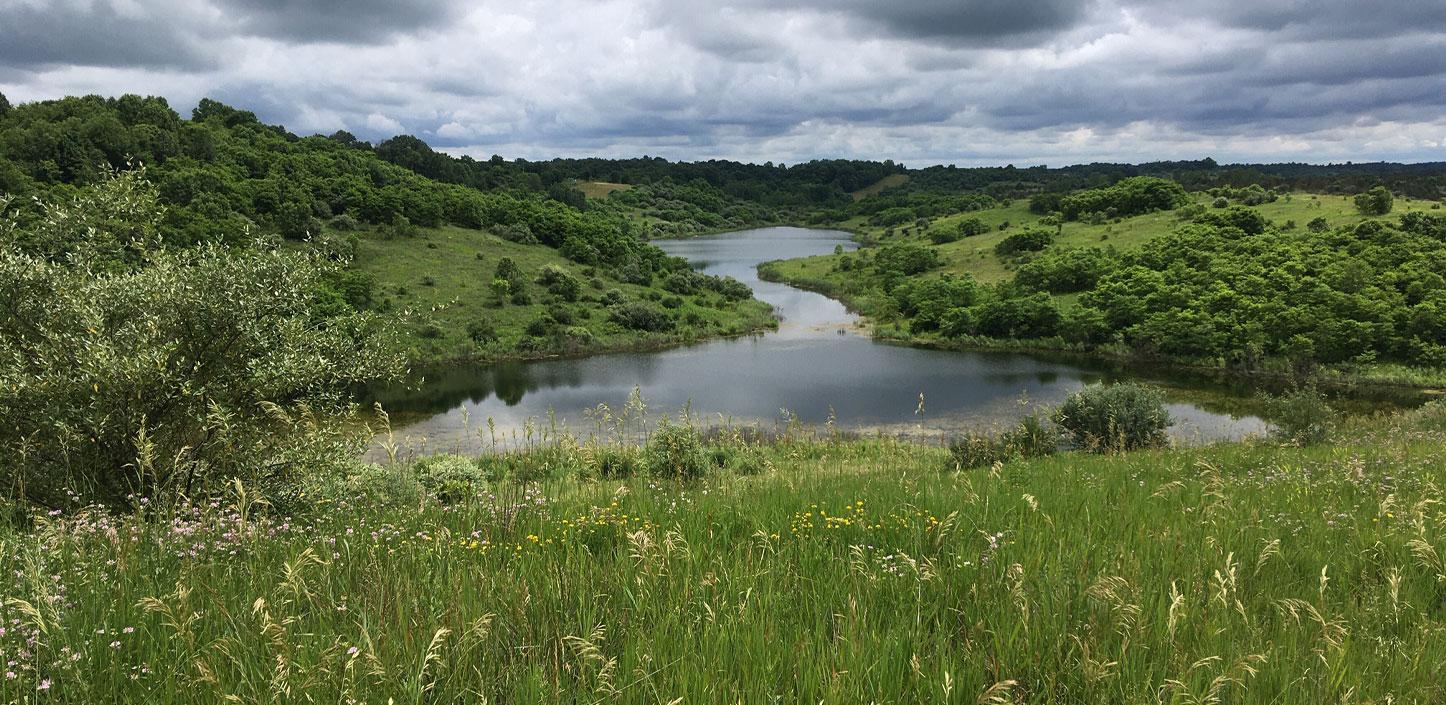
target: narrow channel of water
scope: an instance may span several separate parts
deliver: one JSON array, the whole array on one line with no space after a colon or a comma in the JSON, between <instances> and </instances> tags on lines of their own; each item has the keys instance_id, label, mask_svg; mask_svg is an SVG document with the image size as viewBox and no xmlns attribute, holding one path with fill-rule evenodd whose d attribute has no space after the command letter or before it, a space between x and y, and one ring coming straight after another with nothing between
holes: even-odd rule
<instances>
[{"instance_id":1,"label":"narrow channel of water","mask_svg":"<svg viewBox=\"0 0 1446 705\"><path fill-rule=\"evenodd\" d=\"M595 427L583 413L602 404L620 411L635 388L639 388L653 419L689 408L702 425L727 423L772 428L789 414L805 424L822 425L832 417L841 429L937 437L969 427L1003 426L1013 422L1032 405L1053 405L1087 384L1135 377L1165 385L1170 394L1170 410L1177 422L1170 432L1179 442L1208 442L1264 433L1269 425L1257 416L1239 413L1241 397L1250 392L1195 380L1168 379L1142 371L1101 368L1013 353L953 352L919 349L875 342L856 331L857 319L838 302L817 294L757 279L756 266L761 261L814 255L855 247L847 233L793 228L766 228L656 244L671 254L685 257L709 273L737 277L778 310L783 321L778 332L655 352L610 354L586 358L454 367L432 374L421 390L383 400L398 418L416 419L396 433L414 448L424 443L429 450L474 450L486 444L488 418L501 439L511 439L529 424L557 424L584 435Z\"/></svg>"}]
</instances>

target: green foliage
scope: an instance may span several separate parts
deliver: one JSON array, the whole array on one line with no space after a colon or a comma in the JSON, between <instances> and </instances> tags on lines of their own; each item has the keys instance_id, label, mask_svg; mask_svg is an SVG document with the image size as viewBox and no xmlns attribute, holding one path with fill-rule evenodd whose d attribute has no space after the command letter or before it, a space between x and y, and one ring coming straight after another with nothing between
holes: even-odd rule
<instances>
[{"instance_id":1,"label":"green foliage","mask_svg":"<svg viewBox=\"0 0 1446 705\"><path fill-rule=\"evenodd\" d=\"M1436 236L1441 218L1435 215L1415 214L1395 225L1373 222L1355 232L1329 233L1264 229L1260 234L1243 238L1235 228L1193 225L1154 240L1149 249L1128 255L1080 298L1081 305L1099 310L1109 325L1139 349L1177 356L1217 356L1228 359L1240 351L1257 348L1270 356L1300 358L1330 363L1375 358L1438 364L1431 355L1446 334L1439 312L1446 292L1446 242Z\"/></svg>"},{"instance_id":2,"label":"green foliage","mask_svg":"<svg viewBox=\"0 0 1446 705\"><path fill-rule=\"evenodd\" d=\"M424 458L409 467L418 484L427 494L443 504L454 504L467 501L486 488L488 479L483 470L475 460L456 455L444 454Z\"/></svg>"},{"instance_id":3,"label":"green foliage","mask_svg":"<svg viewBox=\"0 0 1446 705\"><path fill-rule=\"evenodd\" d=\"M1380 216L1388 214L1393 209L1394 197L1390 190L1383 186L1377 186L1365 192L1355 196L1354 201L1356 208L1361 214L1369 216Z\"/></svg>"},{"instance_id":4,"label":"green foliage","mask_svg":"<svg viewBox=\"0 0 1446 705\"><path fill-rule=\"evenodd\" d=\"M1117 255L1097 248L1084 248L1049 252L1022 264L1016 272L1015 283L1031 291L1043 291L1056 294L1078 292L1093 288L1102 276L1114 268Z\"/></svg>"},{"instance_id":5,"label":"green foliage","mask_svg":"<svg viewBox=\"0 0 1446 705\"><path fill-rule=\"evenodd\" d=\"M995 245L995 253L1001 256L1006 256L1026 252L1034 252L1042 250L1049 246L1054 238L1054 234L1042 229L1030 229L1008 236Z\"/></svg>"},{"instance_id":6,"label":"green foliage","mask_svg":"<svg viewBox=\"0 0 1446 705\"><path fill-rule=\"evenodd\" d=\"M537 277L537 283L546 288L549 292L565 301L573 302L577 300L581 293L582 286L579 280L560 266L554 265L545 265Z\"/></svg>"},{"instance_id":7,"label":"green foliage","mask_svg":"<svg viewBox=\"0 0 1446 705\"><path fill-rule=\"evenodd\" d=\"M1077 447L1096 452L1116 452L1162 445L1166 441L1165 430L1174 423L1163 403L1164 396L1161 390L1137 383L1118 383L1110 385L1091 385L1069 396L1053 414L1052 420L1068 434Z\"/></svg>"},{"instance_id":8,"label":"green foliage","mask_svg":"<svg viewBox=\"0 0 1446 705\"><path fill-rule=\"evenodd\" d=\"M1050 337L1059 333L1061 317L1058 307L1050 296L1044 293L1036 293L1031 295L1019 297L996 297L988 300L970 310L973 320L973 334L997 338L1010 338L1029 339Z\"/></svg>"},{"instance_id":9,"label":"green foliage","mask_svg":"<svg viewBox=\"0 0 1446 705\"><path fill-rule=\"evenodd\" d=\"M619 325L626 329L643 331L660 332L671 330L674 325L673 319L664 311L657 307L642 301L629 301L611 307L611 318Z\"/></svg>"},{"instance_id":10,"label":"green foliage","mask_svg":"<svg viewBox=\"0 0 1446 705\"><path fill-rule=\"evenodd\" d=\"M879 249L873 258L875 270L881 274L888 275L892 274L906 276L916 275L941 266L941 261L937 250L915 244L888 245Z\"/></svg>"},{"instance_id":11,"label":"green foliage","mask_svg":"<svg viewBox=\"0 0 1446 705\"><path fill-rule=\"evenodd\" d=\"M1014 427L997 436L972 431L949 441L949 449L952 466L958 469L967 469L992 466L996 464L1051 455L1058 451L1059 435L1048 427L1046 421L1035 413L1021 418Z\"/></svg>"},{"instance_id":12,"label":"green foliage","mask_svg":"<svg viewBox=\"0 0 1446 705\"><path fill-rule=\"evenodd\" d=\"M1266 395L1266 415L1274 425L1272 437L1282 442L1302 446L1323 443L1329 436L1336 415L1326 398L1319 390L1311 386L1303 386L1281 396Z\"/></svg>"},{"instance_id":13,"label":"green foliage","mask_svg":"<svg viewBox=\"0 0 1446 705\"><path fill-rule=\"evenodd\" d=\"M689 480L703 477L712 466L712 461L704 450L703 444L696 430L689 425L672 423L664 420L649 438L644 450L644 461L650 476L657 478Z\"/></svg>"},{"instance_id":14,"label":"green foliage","mask_svg":"<svg viewBox=\"0 0 1446 705\"><path fill-rule=\"evenodd\" d=\"M256 248L236 250L210 245L180 250L163 247L149 225L161 218L150 188L135 171L85 189L69 203L46 205L47 218L32 228L11 220L0 227L0 300L9 304L0 322L0 432L4 485L28 500L54 506L68 502L69 492L112 506L173 491L192 496L219 492L237 478L262 487L279 499L293 490L295 477L342 459L358 439L340 423L350 408L349 388L397 370L397 361L382 353L379 322L370 315L322 309L326 282L339 266L318 253Z\"/></svg>"},{"instance_id":15,"label":"green foliage","mask_svg":"<svg viewBox=\"0 0 1446 705\"><path fill-rule=\"evenodd\" d=\"M1162 210L1171 210L1189 202L1189 195L1182 186L1174 181L1152 177L1141 176L1122 179L1113 186L1076 192L1062 198L1058 209L1067 220L1077 220L1087 213L1103 213L1110 217L1124 217Z\"/></svg>"}]
</instances>

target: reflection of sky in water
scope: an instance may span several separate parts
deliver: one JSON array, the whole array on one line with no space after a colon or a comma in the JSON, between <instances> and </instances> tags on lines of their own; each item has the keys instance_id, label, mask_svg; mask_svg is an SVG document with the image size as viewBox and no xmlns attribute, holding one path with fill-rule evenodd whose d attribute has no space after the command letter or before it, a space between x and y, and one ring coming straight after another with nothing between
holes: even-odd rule
<instances>
[{"instance_id":1,"label":"reflection of sky in water","mask_svg":"<svg viewBox=\"0 0 1446 705\"><path fill-rule=\"evenodd\" d=\"M654 420L689 406L702 423L773 424L785 408L807 424L823 424L833 412L841 427L898 432L941 433L952 428L997 426L1014 421L1022 412L1021 399L1044 405L1057 403L1098 376L1071 366L1018 355L937 351L882 344L854 334L839 333L856 320L837 302L817 294L759 281L754 271L757 261L830 253L837 244L854 247L842 233L773 227L739 234L657 243L670 253L706 263L705 272L735 277L753 287L760 298L776 306L785 320L780 332L756 337L710 341L694 346L651 353L627 353L579 359L506 364L453 374L444 382L455 397L442 400L448 410L407 427L402 435L428 437L437 449L464 435L463 408L476 429L490 417L504 434L552 411L577 432L593 428L582 412L603 403L618 411L638 386ZM1210 441L1263 432L1265 425L1253 416L1238 420L1178 402L1169 409L1178 422L1172 433L1183 441ZM925 413L915 414L921 392L925 398Z\"/></svg>"}]
</instances>

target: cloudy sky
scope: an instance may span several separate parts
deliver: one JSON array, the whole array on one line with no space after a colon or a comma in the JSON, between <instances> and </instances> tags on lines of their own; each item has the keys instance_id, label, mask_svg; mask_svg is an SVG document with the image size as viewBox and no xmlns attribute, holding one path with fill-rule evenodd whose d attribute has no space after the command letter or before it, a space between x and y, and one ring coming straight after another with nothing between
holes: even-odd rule
<instances>
[{"instance_id":1,"label":"cloudy sky","mask_svg":"<svg viewBox=\"0 0 1446 705\"><path fill-rule=\"evenodd\" d=\"M937 163L1026 165L1212 157L1222 161L1446 161L1446 2L1436 0L507 0L0 0L0 90L14 103L83 93L164 95L182 114L209 95L303 134L346 129L373 141L406 131L452 153L531 158L589 155L794 161L818 157L892 158L916 166Z\"/></svg>"}]
</instances>

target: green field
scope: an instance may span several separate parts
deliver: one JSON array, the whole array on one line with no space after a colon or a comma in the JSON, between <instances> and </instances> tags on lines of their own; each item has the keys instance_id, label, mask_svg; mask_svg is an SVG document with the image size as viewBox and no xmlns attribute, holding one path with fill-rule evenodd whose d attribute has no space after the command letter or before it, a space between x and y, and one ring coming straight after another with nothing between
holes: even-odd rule
<instances>
[{"instance_id":1,"label":"green field","mask_svg":"<svg viewBox=\"0 0 1446 705\"><path fill-rule=\"evenodd\" d=\"M729 304L716 295L680 297L678 308L669 311L680 321L674 332L646 333L628 330L612 322L601 298L608 290L619 290L627 300L648 300L665 291L619 282L604 271L581 266L562 257L554 248L511 242L482 231L450 227L422 230L416 238L387 238L372 233L361 236L355 266L375 278L376 298L384 309L403 313L401 341L414 361L526 358L662 346L717 335L735 335L775 326L770 307L755 300ZM557 302L541 286L530 285L531 304L519 305L509 302L501 305L489 287L500 259L512 258L530 283L547 264L561 267L584 281L583 296L575 303ZM528 324L560 308L570 314L566 336L545 339L541 347L524 343ZM486 320L497 332L497 339L480 343L469 338L468 325Z\"/></svg>"},{"instance_id":2,"label":"green field","mask_svg":"<svg viewBox=\"0 0 1446 705\"><path fill-rule=\"evenodd\" d=\"M983 470L955 471L937 446L789 435L767 447L720 440L709 452L723 463L702 480L596 479L638 461L636 449L559 441L508 455L356 470L348 479L311 483L300 506L265 508L244 492L214 505L146 507L133 516L81 513L40 517L32 530L0 529L2 648L12 662L0 690L5 702L284 703L598 702L1301 703L1432 703L1446 698L1446 496L1446 408L1439 405L1401 417L1357 423L1332 445L1301 449L1259 444L1139 452L1118 456L1067 454Z\"/></svg>"},{"instance_id":3,"label":"green field","mask_svg":"<svg viewBox=\"0 0 1446 705\"><path fill-rule=\"evenodd\" d=\"M582 181L577 183L577 186L588 199L604 199L613 192L630 190L634 186L627 184L614 183L608 182Z\"/></svg>"}]
</instances>

